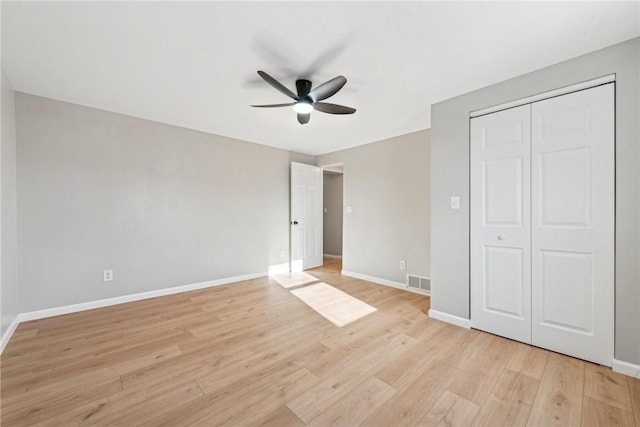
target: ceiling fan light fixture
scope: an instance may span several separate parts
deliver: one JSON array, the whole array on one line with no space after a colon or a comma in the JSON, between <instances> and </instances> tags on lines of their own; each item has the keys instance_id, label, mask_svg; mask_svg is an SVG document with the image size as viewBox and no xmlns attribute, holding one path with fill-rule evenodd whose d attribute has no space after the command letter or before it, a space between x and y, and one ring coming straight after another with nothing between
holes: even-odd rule
<instances>
[{"instance_id":1,"label":"ceiling fan light fixture","mask_svg":"<svg viewBox=\"0 0 640 427\"><path fill-rule=\"evenodd\" d=\"M296 80L296 85L297 95L292 91L264 71L258 70L257 73L264 81L274 88L294 101L293 103L258 105L252 105L252 107L269 108L292 106L297 115L298 122L302 125L309 123L311 112L314 110L329 114L352 114L356 112L355 108L324 102L322 101L334 95L348 82L344 76L338 76L312 89L312 85L311 81L304 79L300 79Z\"/></svg>"},{"instance_id":2,"label":"ceiling fan light fixture","mask_svg":"<svg viewBox=\"0 0 640 427\"><path fill-rule=\"evenodd\" d=\"M298 113L302 114L306 114L311 113L312 110L313 112L313 108L312 104L306 101L298 101L293 105L293 109Z\"/></svg>"}]
</instances>

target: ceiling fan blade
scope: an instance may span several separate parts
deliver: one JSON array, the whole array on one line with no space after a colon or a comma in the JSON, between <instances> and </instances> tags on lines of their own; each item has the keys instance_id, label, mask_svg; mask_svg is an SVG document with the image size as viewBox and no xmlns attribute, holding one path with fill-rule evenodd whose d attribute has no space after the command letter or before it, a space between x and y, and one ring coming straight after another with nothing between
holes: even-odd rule
<instances>
[{"instance_id":1,"label":"ceiling fan blade","mask_svg":"<svg viewBox=\"0 0 640 427\"><path fill-rule=\"evenodd\" d=\"M298 122L301 124L305 124L309 122L311 113L298 113L297 116Z\"/></svg>"},{"instance_id":2,"label":"ceiling fan blade","mask_svg":"<svg viewBox=\"0 0 640 427\"><path fill-rule=\"evenodd\" d=\"M338 76L322 84L311 91L309 95L315 102L320 101L330 97L340 90L346 83L347 79L343 76Z\"/></svg>"},{"instance_id":3,"label":"ceiling fan blade","mask_svg":"<svg viewBox=\"0 0 640 427\"><path fill-rule=\"evenodd\" d=\"M251 107L266 108L286 107L290 107L296 104L294 103L282 103L281 104L277 104L257 105L251 105Z\"/></svg>"},{"instance_id":4,"label":"ceiling fan blade","mask_svg":"<svg viewBox=\"0 0 640 427\"><path fill-rule=\"evenodd\" d=\"M263 78L266 82L279 91L292 99L297 100L296 94L272 77L263 71L257 71L258 75Z\"/></svg>"},{"instance_id":5,"label":"ceiling fan blade","mask_svg":"<svg viewBox=\"0 0 640 427\"><path fill-rule=\"evenodd\" d=\"M325 113L334 114L352 114L357 110L350 107L334 104L321 102L318 102L313 104L314 109Z\"/></svg>"}]
</instances>

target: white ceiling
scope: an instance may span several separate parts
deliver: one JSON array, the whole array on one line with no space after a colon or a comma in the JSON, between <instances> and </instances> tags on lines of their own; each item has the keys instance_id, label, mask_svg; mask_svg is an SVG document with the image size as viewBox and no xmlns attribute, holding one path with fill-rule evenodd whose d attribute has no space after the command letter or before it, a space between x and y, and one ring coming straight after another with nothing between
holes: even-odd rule
<instances>
[{"instance_id":1,"label":"white ceiling","mask_svg":"<svg viewBox=\"0 0 640 427\"><path fill-rule=\"evenodd\" d=\"M175 2L18 2L2 2L2 64L15 90L198 130L315 155L380 140L430 127L430 104L638 36L640 32L640 1L622 3L604 2L533 3L493 2L222 2L195 3ZM338 116L314 112L308 125L299 125L292 109L255 109L250 104L288 102L287 98L261 80L255 72L262 69L294 90L296 77L308 77L316 85L341 74L348 78L347 86L327 101L357 108L355 115Z\"/></svg>"}]
</instances>

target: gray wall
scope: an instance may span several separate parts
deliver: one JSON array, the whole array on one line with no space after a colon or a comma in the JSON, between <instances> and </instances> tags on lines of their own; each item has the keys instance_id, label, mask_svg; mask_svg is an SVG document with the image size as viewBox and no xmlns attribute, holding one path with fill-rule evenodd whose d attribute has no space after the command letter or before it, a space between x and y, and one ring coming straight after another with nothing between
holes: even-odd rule
<instances>
[{"instance_id":1,"label":"gray wall","mask_svg":"<svg viewBox=\"0 0 640 427\"><path fill-rule=\"evenodd\" d=\"M266 272L269 265L287 262L289 243L289 161L313 162L314 158L282 150L19 93L16 97L18 204L18 265L20 311L30 311L241 275ZM104 283L101 276L106 269L114 269L114 281Z\"/></svg>"},{"instance_id":2,"label":"gray wall","mask_svg":"<svg viewBox=\"0 0 640 427\"><path fill-rule=\"evenodd\" d=\"M425 130L373 143L316 157L316 161L319 166L343 163L344 167L344 206L350 205L354 208L351 214L345 213L343 225L343 269L348 271L402 283L406 282L406 273L430 276L430 258L429 243L430 237L429 148L430 132ZM407 266L406 272L399 269L399 260L406 260Z\"/></svg>"},{"instance_id":3,"label":"gray wall","mask_svg":"<svg viewBox=\"0 0 640 427\"><path fill-rule=\"evenodd\" d=\"M326 211L323 215L323 250L324 254L335 255L342 255L343 221L343 174L329 171L323 171L323 206Z\"/></svg>"},{"instance_id":4,"label":"gray wall","mask_svg":"<svg viewBox=\"0 0 640 427\"><path fill-rule=\"evenodd\" d=\"M11 323L19 312L18 308L17 285L17 217L16 184L16 151L15 116L15 94L8 79L2 69L1 76L1 150L0 154L1 162L1 245L0 289L1 315L0 336L4 335Z\"/></svg>"},{"instance_id":5,"label":"gray wall","mask_svg":"<svg viewBox=\"0 0 640 427\"><path fill-rule=\"evenodd\" d=\"M616 321L615 354L616 359L638 364L640 360L640 229L640 177L638 172L640 159L640 38L632 40L436 104L432 106L432 131L431 164L432 196L431 246L434 250L431 260L432 277L431 306L434 310L469 319L469 112L495 105L610 74L616 73ZM449 210L449 196L461 195L461 210Z\"/></svg>"}]
</instances>

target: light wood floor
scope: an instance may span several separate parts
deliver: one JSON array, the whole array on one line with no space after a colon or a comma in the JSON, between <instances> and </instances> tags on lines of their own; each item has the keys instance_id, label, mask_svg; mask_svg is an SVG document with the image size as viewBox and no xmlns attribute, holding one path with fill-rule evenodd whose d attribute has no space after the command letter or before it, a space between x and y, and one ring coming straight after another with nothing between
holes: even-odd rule
<instances>
[{"instance_id":1,"label":"light wood floor","mask_svg":"<svg viewBox=\"0 0 640 427\"><path fill-rule=\"evenodd\" d=\"M273 279L261 279L21 324L1 357L1 420L3 426L42 425L108 425L139 426L219 425L312 426L497 425L640 425L640 382L602 367L477 331L460 328L427 318L429 298L341 276L339 262L328 259L324 267L307 272L377 308L376 312L340 329L314 312Z\"/></svg>"}]
</instances>

